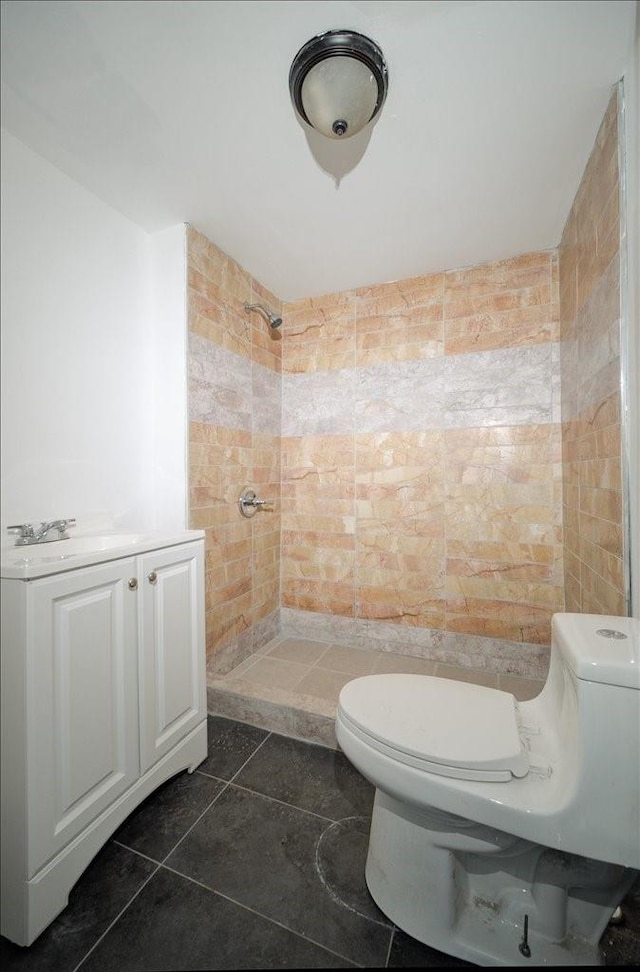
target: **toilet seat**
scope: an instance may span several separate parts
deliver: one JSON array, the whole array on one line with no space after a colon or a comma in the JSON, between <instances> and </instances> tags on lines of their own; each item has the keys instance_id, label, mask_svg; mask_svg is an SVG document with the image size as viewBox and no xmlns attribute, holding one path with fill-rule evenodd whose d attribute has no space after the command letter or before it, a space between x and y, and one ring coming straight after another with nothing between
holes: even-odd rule
<instances>
[{"instance_id":1,"label":"toilet seat","mask_svg":"<svg viewBox=\"0 0 640 972\"><path fill-rule=\"evenodd\" d=\"M365 676L352 680L343 687L339 696L338 717L348 729L373 748L396 760L429 772L460 779L491 782L508 782L513 776L525 777L529 768L529 759L519 731L517 702L511 694L482 686L431 676L395 674Z\"/></svg>"}]
</instances>

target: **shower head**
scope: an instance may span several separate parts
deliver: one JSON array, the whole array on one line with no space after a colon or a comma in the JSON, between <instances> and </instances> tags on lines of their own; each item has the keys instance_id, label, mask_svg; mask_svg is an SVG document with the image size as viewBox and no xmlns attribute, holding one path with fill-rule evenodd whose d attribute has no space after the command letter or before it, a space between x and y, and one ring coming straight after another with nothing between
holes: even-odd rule
<instances>
[{"instance_id":1,"label":"shower head","mask_svg":"<svg viewBox=\"0 0 640 972\"><path fill-rule=\"evenodd\" d=\"M255 304L244 303L244 309L248 312L255 311L261 314L274 330L282 325L282 318L271 313L262 305L257 303Z\"/></svg>"}]
</instances>

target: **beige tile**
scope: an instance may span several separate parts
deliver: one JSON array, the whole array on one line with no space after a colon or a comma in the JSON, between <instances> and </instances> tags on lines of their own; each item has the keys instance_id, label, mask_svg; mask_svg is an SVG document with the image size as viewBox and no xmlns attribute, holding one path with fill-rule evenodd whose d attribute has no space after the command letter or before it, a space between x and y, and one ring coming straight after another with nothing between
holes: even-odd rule
<instances>
[{"instance_id":1,"label":"beige tile","mask_svg":"<svg viewBox=\"0 0 640 972\"><path fill-rule=\"evenodd\" d=\"M445 319L451 314L450 305L457 300L494 294L501 295L505 292L545 286L549 289L550 251L539 251L500 261L459 270L450 270L445 275Z\"/></svg>"},{"instance_id":2,"label":"beige tile","mask_svg":"<svg viewBox=\"0 0 640 972\"><path fill-rule=\"evenodd\" d=\"M353 676L364 675L374 673L376 660L376 653L362 649L356 649L339 645L331 645L318 661L315 667L349 674Z\"/></svg>"},{"instance_id":3,"label":"beige tile","mask_svg":"<svg viewBox=\"0 0 640 972\"><path fill-rule=\"evenodd\" d=\"M261 696L255 696L254 686L248 686L238 679L230 692L226 686L208 686L208 708L211 713L248 723L286 736L290 736L336 749L337 743L335 736L335 705L325 700L296 696L294 704L282 698L286 693L263 687ZM300 704L307 701L311 703L311 708Z\"/></svg>"},{"instance_id":4,"label":"beige tile","mask_svg":"<svg viewBox=\"0 0 640 972\"><path fill-rule=\"evenodd\" d=\"M498 674L498 689L512 693L518 701L525 701L536 697L540 692L544 684L543 680L525 678L517 676Z\"/></svg>"},{"instance_id":5,"label":"beige tile","mask_svg":"<svg viewBox=\"0 0 640 972\"><path fill-rule=\"evenodd\" d=\"M328 649L327 643L295 638L286 638L267 651L268 657L309 665L315 664Z\"/></svg>"},{"instance_id":6,"label":"beige tile","mask_svg":"<svg viewBox=\"0 0 640 972\"><path fill-rule=\"evenodd\" d=\"M381 284L370 285L360 288L355 292L358 299L358 318L373 316L385 316L406 312L407 308L423 307L442 300L444 281L444 273L434 273Z\"/></svg>"},{"instance_id":7,"label":"beige tile","mask_svg":"<svg viewBox=\"0 0 640 972\"><path fill-rule=\"evenodd\" d=\"M409 674L432 675L436 675L436 662L430 660L409 656L404 656L391 653L380 653L376 654L374 673L394 673Z\"/></svg>"},{"instance_id":8,"label":"beige tile","mask_svg":"<svg viewBox=\"0 0 640 972\"><path fill-rule=\"evenodd\" d=\"M436 667L436 677L453 679L461 681L490 687L497 688L497 675L490 673L438 663Z\"/></svg>"},{"instance_id":9,"label":"beige tile","mask_svg":"<svg viewBox=\"0 0 640 972\"><path fill-rule=\"evenodd\" d=\"M283 578L282 587L281 603L283 607L291 607L299 610L348 617L352 617L354 613L353 602L353 586L348 584L330 583L319 584L315 581L303 580L298 579L294 581Z\"/></svg>"},{"instance_id":10,"label":"beige tile","mask_svg":"<svg viewBox=\"0 0 640 972\"><path fill-rule=\"evenodd\" d=\"M337 703L339 693L343 686L353 679L355 675L315 667L295 685L295 692L307 695Z\"/></svg>"},{"instance_id":11,"label":"beige tile","mask_svg":"<svg viewBox=\"0 0 640 972\"><path fill-rule=\"evenodd\" d=\"M255 664L258 659L257 653L250 655L242 661L227 673L227 677L234 679L240 677L250 668Z\"/></svg>"},{"instance_id":12,"label":"beige tile","mask_svg":"<svg viewBox=\"0 0 640 972\"><path fill-rule=\"evenodd\" d=\"M288 661L262 657L242 672L242 679L246 682L255 683L271 687L290 690L309 670L309 666Z\"/></svg>"},{"instance_id":13,"label":"beige tile","mask_svg":"<svg viewBox=\"0 0 640 972\"><path fill-rule=\"evenodd\" d=\"M546 303L538 308L530 308L517 312L478 314L445 322L445 346L447 354L460 354L472 351L485 351L500 348L545 343L550 340L552 327L552 315L550 305Z\"/></svg>"}]
</instances>

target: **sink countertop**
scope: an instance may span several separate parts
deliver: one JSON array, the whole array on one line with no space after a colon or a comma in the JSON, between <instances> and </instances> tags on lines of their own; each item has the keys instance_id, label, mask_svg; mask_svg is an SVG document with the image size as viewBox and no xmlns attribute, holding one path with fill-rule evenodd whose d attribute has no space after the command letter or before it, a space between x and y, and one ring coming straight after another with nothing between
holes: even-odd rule
<instances>
[{"instance_id":1,"label":"sink countertop","mask_svg":"<svg viewBox=\"0 0 640 972\"><path fill-rule=\"evenodd\" d=\"M149 551L203 539L205 535L203 530L120 532L78 535L72 534L68 539L36 544L2 547L1 552L1 567L0 576L4 579L14 579L29 580L126 557L132 557Z\"/></svg>"}]
</instances>

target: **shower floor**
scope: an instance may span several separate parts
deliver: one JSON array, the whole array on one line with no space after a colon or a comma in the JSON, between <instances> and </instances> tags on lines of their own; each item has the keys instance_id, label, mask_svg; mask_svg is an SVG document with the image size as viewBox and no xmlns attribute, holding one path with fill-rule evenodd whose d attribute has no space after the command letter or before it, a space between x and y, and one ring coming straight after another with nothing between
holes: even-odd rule
<instances>
[{"instance_id":1,"label":"shower floor","mask_svg":"<svg viewBox=\"0 0 640 972\"><path fill-rule=\"evenodd\" d=\"M224 675L208 674L208 710L210 714L220 715L288 736L336 748L334 725L339 692L347 682L358 676L381 673L424 674L470 682L511 692L520 702L538 695L544 683L540 680L474 670L389 652L369 651L343 644L280 636L267 643L264 647Z\"/></svg>"}]
</instances>

